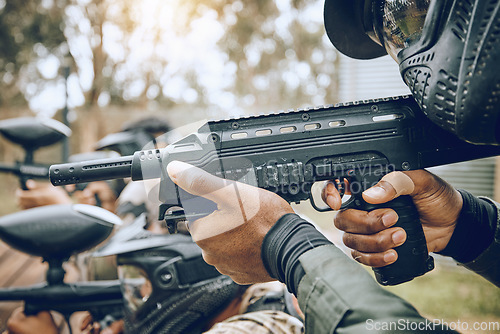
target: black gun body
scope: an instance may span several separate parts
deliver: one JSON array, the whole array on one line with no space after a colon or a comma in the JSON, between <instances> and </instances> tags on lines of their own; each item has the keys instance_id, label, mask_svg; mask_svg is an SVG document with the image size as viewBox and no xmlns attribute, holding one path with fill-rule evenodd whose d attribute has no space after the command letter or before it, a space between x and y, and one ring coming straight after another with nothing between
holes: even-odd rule
<instances>
[{"instance_id":1,"label":"black gun body","mask_svg":"<svg viewBox=\"0 0 500 334\"><path fill-rule=\"evenodd\" d=\"M0 289L0 301L13 301L20 300L24 301L24 313L28 315L35 315L39 312L52 310L58 312L67 319L75 312L80 311L88 311L92 314L94 321L100 321L111 313L121 312L123 308L123 299L119 280L110 281L81 282L73 284L58 284L50 285L46 283L29 287L15 288L17 287Z\"/></svg>"},{"instance_id":2,"label":"black gun body","mask_svg":"<svg viewBox=\"0 0 500 334\"><path fill-rule=\"evenodd\" d=\"M334 180L341 191L347 179L352 196L343 207L371 210L383 207L392 207L399 215L398 225L407 231L407 241L397 249L399 257L393 265L375 269L377 280L384 285L400 284L422 274L433 268L432 258L428 256L425 239L416 209L408 196L404 196L383 205L370 205L363 201L360 193L379 181L384 175L393 170L406 171L499 155L500 147L470 145L437 127L426 118L412 97L404 96L354 103L208 122L196 132L161 150L141 151L125 160L132 161L128 175L137 180L161 177L159 198L163 204L160 210L160 218L165 218L173 231L177 221L184 218L193 219L210 213L215 207L198 199L195 205L189 205L194 197L176 186L167 175L165 167L170 161L179 160L192 164L218 176L251 184L274 192L291 202L300 202L309 198L316 208L311 192L312 185L317 181ZM80 173L81 165L67 165L51 166L51 179L54 184L67 184L79 179L89 181L86 172ZM93 176L110 176L114 173L108 168L116 162L108 161L101 164L104 168L92 170ZM183 207L184 214L171 210L175 207ZM121 175L127 174L124 169L120 169Z\"/></svg>"},{"instance_id":3,"label":"black gun body","mask_svg":"<svg viewBox=\"0 0 500 334\"><path fill-rule=\"evenodd\" d=\"M276 192L290 202L300 202L310 197L310 188L314 182L336 178L347 178L359 185L361 191L373 185L386 173L393 170L411 170L499 155L500 151L498 147L470 145L459 140L452 135L438 128L425 117L411 97L398 97L379 101L305 110L243 118L209 122L197 132L170 146L160 155L164 166L174 160L185 161L225 178L244 181L249 173L257 176L252 179L256 186ZM160 200L167 205L181 205L175 186L163 172L160 194ZM143 158L142 168L150 159ZM136 179L142 178L137 172ZM161 169L155 177L160 177Z\"/></svg>"},{"instance_id":4,"label":"black gun body","mask_svg":"<svg viewBox=\"0 0 500 334\"><path fill-rule=\"evenodd\" d=\"M23 189L28 190L25 184L28 179L41 179L46 180L49 176L49 165L25 164L17 162L11 165L7 164L0 163L0 172L9 173L16 175L19 179Z\"/></svg>"}]
</instances>

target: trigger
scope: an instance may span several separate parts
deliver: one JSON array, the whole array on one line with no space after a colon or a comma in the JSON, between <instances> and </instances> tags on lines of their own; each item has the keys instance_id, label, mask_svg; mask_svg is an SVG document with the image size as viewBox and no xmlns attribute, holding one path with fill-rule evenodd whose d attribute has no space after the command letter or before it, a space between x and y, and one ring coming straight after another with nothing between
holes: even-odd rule
<instances>
[{"instance_id":1,"label":"trigger","mask_svg":"<svg viewBox=\"0 0 500 334\"><path fill-rule=\"evenodd\" d=\"M357 204L356 203L358 202L356 196L351 194L344 197L346 194L346 188L348 187L349 181L346 182L346 178L342 177L343 178L336 178L333 183L338 191L341 198L343 200L341 206L340 210L342 210L352 208L356 208ZM346 185L347 182L347 187Z\"/></svg>"},{"instance_id":2,"label":"trigger","mask_svg":"<svg viewBox=\"0 0 500 334\"><path fill-rule=\"evenodd\" d=\"M346 187L344 179L340 180L341 179L335 178L333 183L339 193L340 197L342 198L345 194Z\"/></svg>"},{"instance_id":3,"label":"trigger","mask_svg":"<svg viewBox=\"0 0 500 334\"><path fill-rule=\"evenodd\" d=\"M173 220L167 220L165 221L167 229L170 235L171 234L176 234L177 232L177 221Z\"/></svg>"},{"instance_id":4,"label":"trigger","mask_svg":"<svg viewBox=\"0 0 500 334\"><path fill-rule=\"evenodd\" d=\"M183 209L181 208L177 208L179 209L170 209L164 216L164 220L169 233L173 234L177 233L178 229L177 227L179 222L184 222L186 221L186 217Z\"/></svg>"}]
</instances>

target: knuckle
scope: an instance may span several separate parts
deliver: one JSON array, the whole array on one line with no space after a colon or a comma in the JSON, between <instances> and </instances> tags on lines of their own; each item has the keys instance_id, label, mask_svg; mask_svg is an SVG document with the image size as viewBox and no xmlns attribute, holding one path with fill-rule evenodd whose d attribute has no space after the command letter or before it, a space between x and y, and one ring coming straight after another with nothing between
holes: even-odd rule
<instances>
[{"instance_id":1,"label":"knuckle","mask_svg":"<svg viewBox=\"0 0 500 334\"><path fill-rule=\"evenodd\" d=\"M334 223L335 227L343 231L346 231L351 223L351 220L347 217L349 217L349 210L344 210L346 211L341 211L336 215L334 219Z\"/></svg>"},{"instance_id":2,"label":"knuckle","mask_svg":"<svg viewBox=\"0 0 500 334\"><path fill-rule=\"evenodd\" d=\"M199 175L192 175L187 181L187 185L189 188L190 189L197 189L203 191L204 188L206 188L206 180Z\"/></svg>"},{"instance_id":3,"label":"knuckle","mask_svg":"<svg viewBox=\"0 0 500 334\"><path fill-rule=\"evenodd\" d=\"M352 249L358 249L358 241L356 235L354 235L350 233L345 233L343 236L343 241L346 246Z\"/></svg>"},{"instance_id":4,"label":"knuckle","mask_svg":"<svg viewBox=\"0 0 500 334\"><path fill-rule=\"evenodd\" d=\"M383 212L377 211L376 210L369 212L367 215L367 221L369 221L369 224L367 224L367 228L369 233L373 234L378 232L381 230L381 226L383 226L382 220Z\"/></svg>"},{"instance_id":5,"label":"knuckle","mask_svg":"<svg viewBox=\"0 0 500 334\"><path fill-rule=\"evenodd\" d=\"M366 264L371 267L379 267L384 265L385 263L380 259L380 255L376 254L371 254L366 258L367 262Z\"/></svg>"},{"instance_id":6,"label":"knuckle","mask_svg":"<svg viewBox=\"0 0 500 334\"><path fill-rule=\"evenodd\" d=\"M376 251L382 251L387 249L387 241L385 237L382 233L380 233L376 235L375 239L375 243Z\"/></svg>"},{"instance_id":7,"label":"knuckle","mask_svg":"<svg viewBox=\"0 0 500 334\"><path fill-rule=\"evenodd\" d=\"M358 262L363 263L362 258L363 260L363 256L362 255L359 251L353 250L351 251L351 255L354 260Z\"/></svg>"},{"instance_id":8,"label":"knuckle","mask_svg":"<svg viewBox=\"0 0 500 334\"><path fill-rule=\"evenodd\" d=\"M384 265L383 260L381 260L381 258L380 254L376 254L376 253L372 254L368 253L363 253L356 251L352 251L351 254L354 259L355 260L367 266L374 267L379 267Z\"/></svg>"},{"instance_id":9,"label":"knuckle","mask_svg":"<svg viewBox=\"0 0 500 334\"><path fill-rule=\"evenodd\" d=\"M204 261L208 264L214 266L216 266L216 262L214 258L208 254L206 252L202 251L202 256Z\"/></svg>"}]
</instances>

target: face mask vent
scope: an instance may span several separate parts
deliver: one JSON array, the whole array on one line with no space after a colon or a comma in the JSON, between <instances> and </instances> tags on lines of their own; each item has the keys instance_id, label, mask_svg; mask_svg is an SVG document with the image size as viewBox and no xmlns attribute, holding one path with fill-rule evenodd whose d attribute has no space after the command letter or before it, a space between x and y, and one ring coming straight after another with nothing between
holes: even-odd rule
<instances>
[{"instance_id":1,"label":"face mask vent","mask_svg":"<svg viewBox=\"0 0 500 334\"><path fill-rule=\"evenodd\" d=\"M416 66L409 69L405 71L404 76L404 80L406 84L410 89L416 101L418 102L424 113L427 113L426 109L426 104L422 103L427 99L428 95L429 87L429 80L431 76L431 72L424 66Z\"/></svg>"},{"instance_id":2,"label":"face mask vent","mask_svg":"<svg viewBox=\"0 0 500 334\"><path fill-rule=\"evenodd\" d=\"M451 30L457 38L458 37L462 42L466 42L467 34L468 22L470 22L472 15L473 7L472 9L472 4L467 1L462 1L460 4L456 6L455 11L455 20Z\"/></svg>"}]
</instances>

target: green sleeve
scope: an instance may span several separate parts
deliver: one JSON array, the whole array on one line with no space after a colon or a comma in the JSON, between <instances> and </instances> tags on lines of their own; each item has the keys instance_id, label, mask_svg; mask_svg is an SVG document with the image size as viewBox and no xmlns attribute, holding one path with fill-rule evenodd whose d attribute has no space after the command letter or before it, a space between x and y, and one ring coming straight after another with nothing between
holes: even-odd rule
<instances>
[{"instance_id":1,"label":"green sleeve","mask_svg":"<svg viewBox=\"0 0 500 334\"><path fill-rule=\"evenodd\" d=\"M320 334L325 333L381 333L450 332L424 318L407 302L378 285L366 270L353 260L348 257L339 249L333 245L326 245L311 250L303 254L299 259L305 271L305 275L300 282L297 295L300 306L305 315L305 325L306 333Z\"/></svg>"},{"instance_id":2,"label":"green sleeve","mask_svg":"<svg viewBox=\"0 0 500 334\"><path fill-rule=\"evenodd\" d=\"M464 266L482 276L500 288L500 204L486 197L480 197L483 199L488 201L497 207L497 215L496 228L493 243L479 256L474 260L467 263L463 263Z\"/></svg>"}]
</instances>

